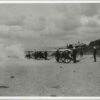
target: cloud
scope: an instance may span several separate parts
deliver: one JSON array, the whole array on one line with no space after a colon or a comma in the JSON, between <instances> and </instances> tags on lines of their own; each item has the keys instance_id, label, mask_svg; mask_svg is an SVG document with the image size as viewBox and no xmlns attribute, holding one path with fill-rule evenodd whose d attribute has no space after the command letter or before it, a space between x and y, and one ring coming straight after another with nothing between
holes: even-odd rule
<instances>
[{"instance_id":1,"label":"cloud","mask_svg":"<svg viewBox=\"0 0 100 100\"><path fill-rule=\"evenodd\" d=\"M4 49L6 49L7 56L12 57L16 57L22 59L24 59L25 55L24 50L22 46L22 44L14 44L9 46L8 46Z\"/></svg>"},{"instance_id":2,"label":"cloud","mask_svg":"<svg viewBox=\"0 0 100 100\"><path fill-rule=\"evenodd\" d=\"M83 26L90 27L99 27L100 26L100 22L99 15L95 15L90 17L84 16L82 16L80 20L80 21Z\"/></svg>"},{"instance_id":3,"label":"cloud","mask_svg":"<svg viewBox=\"0 0 100 100\"><path fill-rule=\"evenodd\" d=\"M100 4L73 4L67 3L69 4L23 4L1 5L0 8L0 37L3 39L7 39L5 40L9 42L7 43L11 43L11 41L18 41L22 44L23 44L25 48L39 48L51 46L66 45L67 42L76 41L81 40L85 42L85 41L89 41L92 39L94 39L99 38L100 28L99 30L100 24Z\"/></svg>"},{"instance_id":4,"label":"cloud","mask_svg":"<svg viewBox=\"0 0 100 100\"><path fill-rule=\"evenodd\" d=\"M100 5L97 3L93 3L95 4L91 3L89 4L87 3L85 4L81 4L80 7L81 14L89 17L89 16L93 16L97 14L100 8Z\"/></svg>"},{"instance_id":5,"label":"cloud","mask_svg":"<svg viewBox=\"0 0 100 100\"><path fill-rule=\"evenodd\" d=\"M3 41L5 41L4 39L0 44L0 61L4 62L9 59L14 58L21 59L25 59L25 56L24 49L22 45L23 44L21 44L17 42L17 44L13 43L12 43L8 45L4 44L7 42L4 43Z\"/></svg>"}]
</instances>

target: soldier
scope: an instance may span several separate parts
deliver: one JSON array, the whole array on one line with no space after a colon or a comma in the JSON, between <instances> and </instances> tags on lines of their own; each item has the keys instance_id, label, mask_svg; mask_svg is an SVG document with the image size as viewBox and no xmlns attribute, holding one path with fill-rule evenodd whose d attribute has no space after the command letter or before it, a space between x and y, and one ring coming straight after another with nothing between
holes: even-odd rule
<instances>
[{"instance_id":1,"label":"soldier","mask_svg":"<svg viewBox=\"0 0 100 100\"><path fill-rule=\"evenodd\" d=\"M96 62L96 57L97 53L97 49L94 45L93 50L93 52L94 62Z\"/></svg>"},{"instance_id":2,"label":"soldier","mask_svg":"<svg viewBox=\"0 0 100 100\"><path fill-rule=\"evenodd\" d=\"M58 49L55 54L56 60L58 63L60 59L60 53L59 49Z\"/></svg>"},{"instance_id":3,"label":"soldier","mask_svg":"<svg viewBox=\"0 0 100 100\"><path fill-rule=\"evenodd\" d=\"M77 55L77 51L75 47L74 46L72 53L73 61L75 64L77 60L76 59Z\"/></svg>"}]
</instances>

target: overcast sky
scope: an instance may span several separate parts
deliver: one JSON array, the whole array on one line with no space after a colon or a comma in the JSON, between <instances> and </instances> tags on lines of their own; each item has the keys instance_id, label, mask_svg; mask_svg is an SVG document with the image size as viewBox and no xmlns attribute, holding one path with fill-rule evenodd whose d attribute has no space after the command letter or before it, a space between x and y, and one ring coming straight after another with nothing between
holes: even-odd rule
<instances>
[{"instance_id":1,"label":"overcast sky","mask_svg":"<svg viewBox=\"0 0 100 100\"><path fill-rule=\"evenodd\" d=\"M67 44L65 43L70 43L77 42L78 40L82 42L88 42L92 40L99 39L100 37L100 4L1 4L0 7L0 43L3 43L7 45L14 43L21 43L24 47L29 49L31 48L35 49L36 48L42 48L58 46L63 46Z\"/></svg>"}]
</instances>

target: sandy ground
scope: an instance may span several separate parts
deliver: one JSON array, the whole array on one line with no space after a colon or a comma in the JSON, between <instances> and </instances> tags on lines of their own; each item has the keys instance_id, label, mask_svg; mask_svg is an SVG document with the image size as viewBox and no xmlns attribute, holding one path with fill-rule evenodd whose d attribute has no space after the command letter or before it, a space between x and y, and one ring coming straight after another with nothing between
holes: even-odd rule
<instances>
[{"instance_id":1,"label":"sandy ground","mask_svg":"<svg viewBox=\"0 0 100 100\"><path fill-rule=\"evenodd\" d=\"M100 61L99 57L97 62L93 62L93 60L92 56L83 56L85 57L81 58L81 61L75 64L72 63L72 62L68 64L56 63L54 59L45 61L43 60L36 61L34 60L28 60L10 59L3 63L1 61L0 66L0 96L100 96Z\"/></svg>"}]
</instances>

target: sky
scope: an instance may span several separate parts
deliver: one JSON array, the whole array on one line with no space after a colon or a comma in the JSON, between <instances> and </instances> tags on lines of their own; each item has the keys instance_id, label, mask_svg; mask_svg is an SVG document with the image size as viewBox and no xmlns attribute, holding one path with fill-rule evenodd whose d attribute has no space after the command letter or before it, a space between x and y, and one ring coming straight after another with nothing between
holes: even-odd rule
<instances>
[{"instance_id":1,"label":"sky","mask_svg":"<svg viewBox=\"0 0 100 100\"><path fill-rule=\"evenodd\" d=\"M16 44L21 45L26 49L39 49L51 47L64 46L68 43L71 43L78 42L78 41L87 43L93 40L100 39L100 4L90 4L84 3L86 4L78 3L54 4L45 4L41 3L43 4L0 4L0 44L2 44L6 46L11 45L15 45L16 47Z\"/></svg>"}]
</instances>

